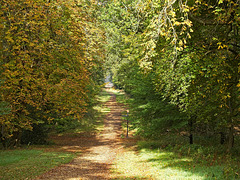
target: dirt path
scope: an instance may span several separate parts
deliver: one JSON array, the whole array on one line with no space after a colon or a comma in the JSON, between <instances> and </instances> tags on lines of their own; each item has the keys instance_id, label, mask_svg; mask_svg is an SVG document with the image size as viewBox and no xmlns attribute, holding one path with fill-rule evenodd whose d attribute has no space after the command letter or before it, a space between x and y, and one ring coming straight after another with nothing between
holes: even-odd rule
<instances>
[{"instance_id":1,"label":"dirt path","mask_svg":"<svg viewBox=\"0 0 240 180\"><path fill-rule=\"evenodd\" d=\"M115 158L117 154L121 152L123 148L120 137L121 133L121 112L125 110L116 102L116 97L111 93L111 98L105 105L112 110L107 114L104 120L104 129L101 133L93 135L86 137L79 135L80 136L70 137L69 136L58 138L60 137L55 137L55 141L57 142L58 146L62 149L66 151L81 152L81 155L73 160L71 163L63 165L52 170L42 175L37 179L62 179L66 180L93 179L110 179L110 170L112 163Z\"/></svg>"}]
</instances>

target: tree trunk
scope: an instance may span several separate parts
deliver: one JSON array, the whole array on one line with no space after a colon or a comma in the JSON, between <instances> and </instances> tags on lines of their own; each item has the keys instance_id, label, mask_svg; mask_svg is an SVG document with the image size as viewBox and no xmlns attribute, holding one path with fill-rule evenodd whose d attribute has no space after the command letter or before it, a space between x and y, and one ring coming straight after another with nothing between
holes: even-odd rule
<instances>
[{"instance_id":1,"label":"tree trunk","mask_svg":"<svg viewBox=\"0 0 240 180\"><path fill-rule=\"evenodd\" d=\"M228 141L228 152L230 152L232 147L233 147L234 143L234 128L232 124L230 128L229 127Z\"/></svg>"},{"instance_id":2,"label":"tree trunk","mask_svg":"<svg viewBox=\"0 0 240 180\"><path fill-rule=\"evenodd\" d=\"M225 138L225 133L224 132L220 132L220 144L222 144L222 146L225 142L226 136Z\"/></svg>"},{"instance_id":3,"label":"tree trunk","mask_svg":"<svg viewBox=\"0 0 240 180\"><path fill-rule=\"evenodd\" d=\"M192 116L189 120L189 143L192 144L193 144L193 133L192 135L193 131L193 119Z\"/></svg>"},{"instance_id":4,"label":"tree trunk","mask_svg":"<svg viewBox=\"0 0 240 180\"><path fill-rule=\"evenodd\" d=\"M189 137L189 143L192 144L193 144L193 134L190 134Z\"/></svg>"},{"instance_id":5,"label":"tree trunk","mask_svg":"<svg viewBox=\"0 0 240 180\"><path fill-rule=\"evenodd\" d=\"M231 95L232 95L229 99L228 101L229 113L229 122L230 126L228 136L228 144L227 151L230 152L234 144L234 123L233 116L234 118L234 113L233 113L236 108L233 97L234 97L233 94L234 95L233 91L231 91Z\"/></svg>"},{"instance_id":6,"label":"tree trunk","mask_svg":"<svg viewBox=\"0 0 240 180\"><path fill-rule=\"evenodd\" d=\"M6 149L6 142L4 134L5 132L4 133L5 129L5 125L3 124L1 127L1 129L0 140L2 144L4 149Z\"/></svg>"}]
</instances>

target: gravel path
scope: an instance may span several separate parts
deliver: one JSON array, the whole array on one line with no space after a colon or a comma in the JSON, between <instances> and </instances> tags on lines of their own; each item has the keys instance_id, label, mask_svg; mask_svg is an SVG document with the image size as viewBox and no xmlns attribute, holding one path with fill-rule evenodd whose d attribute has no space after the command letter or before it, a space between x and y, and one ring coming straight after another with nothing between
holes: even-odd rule
<instances>
[{"instance_id":1,"label":"gravel path","mask_svg":"<svg viewBox=\"0 0 240 180\"><path fill-rule=\"evenodd\" d=\"M37 178L38 179L59 179L69 180L92 179L94 180L99 179L110 179L110 169L113 162L117 154L122 152L123 148L120 137L121 131L121 112L124 111L123 107L116 102L116 97L111 93L111 99L105 104L111 111L106 116L104 120L104 129L101 133L93 135L89 137L80 136L72 137L55 137L58 144L63 150L75 152L81 152L81 155L73 160L71 163L62 165L48 172Z\"/></svg>"}]
</instances>

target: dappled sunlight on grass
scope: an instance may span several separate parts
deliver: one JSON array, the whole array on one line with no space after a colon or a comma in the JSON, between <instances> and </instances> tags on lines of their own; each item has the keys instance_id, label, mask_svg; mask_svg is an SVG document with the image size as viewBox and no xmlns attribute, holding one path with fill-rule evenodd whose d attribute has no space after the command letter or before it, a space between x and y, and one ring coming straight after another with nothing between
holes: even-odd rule
<instances>
[{"instance_id":1,"label":"dappled sunlight on grass","mask_svg":"<svg viewBox=\"0 0 240 180\"><path fill-rule=\"evenodd\" d=\"M175 179L203 179L203 176L190 171L191 168L188 165L192 163L192 159L188 158L180 158L176 156L173 152L165 152L161 150L148 150L142 149L144 150L141 150L139 155L144 162L147 163L151 164L151 171L156 173L155 178L160 179L160 178Z\"/></svg>"},{"instance_id":2,"label":"dappled sunlight on grass","mask_svg":"<svg viewBox=\"0 0 240 180\"><path fill-rule=\"evenodd\" d=\"M124 94L126 93L122 90L116 89L114 88L110 88L106 90L109 92L111 92L115 94Z\"/></svg>"},{"instance_id":3,"label":"dappled sunlight on grass","mask_svg":"<svg viewBox=\"0 0 240 180\"><path fill-rule=\"evenodd\" d=\"M135 151L129 151L127 152L122 153L124 154L119 154L116 159L115 163L113 167L113 177L117 179L121 177L130 178L130 177L134 177L149 178L151 174L151 173L146 170L150 169L143 166L148 164L139 161L141 161L138 157L134 152Z\"/></svg>"},{"instance_id":4,"label":"dappled sunlight on grass","mask_svg":"<svg viewBox=\"0 0 240 180\"><path fill-rule=\"evenodd\" d=\"M160 149L156 150L146 149L142 149L137 152L133 151L129 151L118 155L115 162L113 167L114 177L117 179L121 177L135 177L135 179L190 179L198 180L205 179L203 180L212 179L225 179L223 173L224 166L218 165L210 166L206 164L196 162L191 158L181 156L172 152L165 151Z\"/></svg>"},{"instance_id":5,"label":"dappled sunlight on grass","mask_svg":"<svg viewBox=\"0 0 240 180\"><path fill-rule=\"evenodd\" d=\"M109 99L110 101L111 95L107 92L105 92L107 91L103 89L100 93L100 94L96 96L97 101L98 101L103 103L108 101Z\"/></svg>"},{"instance_id":6,"label":"dappled sunlight on grass","mask_svg":"<svg viewBox=\"0 0 240 180\"><path fill-rule=\"evenodd\" d=\"M110 112L110 108L99 106L94 106L93 109L99 111L97 112L106 113Z\"/></svg>"}]
</instances>

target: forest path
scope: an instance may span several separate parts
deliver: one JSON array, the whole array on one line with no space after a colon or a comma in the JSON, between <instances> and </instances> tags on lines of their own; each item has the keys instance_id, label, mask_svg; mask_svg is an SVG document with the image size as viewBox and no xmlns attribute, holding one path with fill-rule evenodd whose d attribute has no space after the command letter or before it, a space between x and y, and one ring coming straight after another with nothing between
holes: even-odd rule
<instances>
[{"instance_id":1,"label":"forest path","mask_svg":"<svg viewBox=\"0 0 240 180\"><path fill-rule=\"evenodd\" d=\"M121 114L124 110L123 106L116 102L116 98L113 93L109 92L111 96L110 100L105 103L106 107L110 108L111 111L105 116L104 123L104 129L100 133L88 136L84 136L80 135L76 136L55 137L54 140L61 149L66 151L77 152L82 153L70 163L62 165L44 174L36 179L62 179L66 180L93 179L111 179L110 172L111 166L117 154L123 152L122 138L120 137L122 132L121 129L121 120L122 122Z\"/></svg>"}]
</instances>

